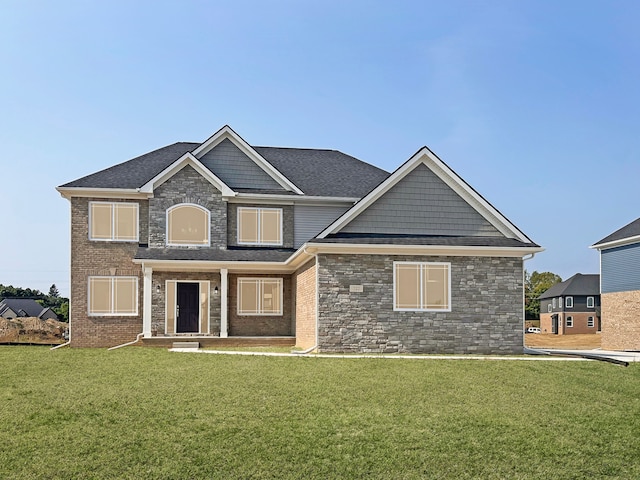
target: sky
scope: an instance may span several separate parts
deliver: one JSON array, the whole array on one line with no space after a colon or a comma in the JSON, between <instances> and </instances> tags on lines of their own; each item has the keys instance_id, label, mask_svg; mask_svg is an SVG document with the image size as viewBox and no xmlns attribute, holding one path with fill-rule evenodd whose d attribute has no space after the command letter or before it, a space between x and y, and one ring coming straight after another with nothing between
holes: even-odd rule
<instances>
[{"instance_id":1,"label":"sky","mask_svg":"<svg viewBox=\"0 0 640 480\"><path fill-rule=\"evenodd\" d=\"M392 172L422 146L426 145L545 251L524 263L528 271L552 271L565 279L576 273L599 273L599 254L589 246L640 216L640 127L640 3L634 0L392 1L249 1L66 1L1 0L0 5L0 225L0 284L47 291L54 282L64 296L69 295L69 202L56 193L57 186L177 141L201 142L227 123L251 145L336 149Z\"/></svg>"}]
</instances>

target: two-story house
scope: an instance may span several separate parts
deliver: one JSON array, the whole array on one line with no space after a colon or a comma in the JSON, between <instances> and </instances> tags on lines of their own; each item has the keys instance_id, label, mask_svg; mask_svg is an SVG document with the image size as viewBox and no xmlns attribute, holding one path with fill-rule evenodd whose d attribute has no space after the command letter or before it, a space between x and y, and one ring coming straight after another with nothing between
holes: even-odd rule
<instances>
[{"instance_id":1,"label":"two-story house","mask_svg":"<svg viewBox=\"0 0 640 480\"><path fill-rule=\"evenodd\" d=\"M134 340L139 333L144 345L167 345L186 336L204 346L234 343L286 344L319 351L350 352L429 352L518 353L523 346L523 258L542 250L425 146L391 174L338 151L251 146L226 125L203 143L176 143L58 187L71 204L71 346L110 346Z\"/></svg>"},{"instance_id":2,"label":"two-story house","mask_svg":"<svg viewBox=\"0 0 640 480\"><path fill-rule=\"evenodd\" d=\"M614 350L640 350L640 217L599 241L590 247L600 251L601 287L603 327L602 332L602 348Z\"/></svg>"},{"instance_id":3,"label":"two-story house","mask_svg":"<svg viewBox=\"0 0 640 480\"><path fill-rule=\"evenodd\" d=\"M564 281L556 284L540 295L540 324L541 332L563 335L574 334L599 333L601 329L600 302L599 285L600 279L598 274L582 274L578 273Z\"/></svg>"}]
</instances>

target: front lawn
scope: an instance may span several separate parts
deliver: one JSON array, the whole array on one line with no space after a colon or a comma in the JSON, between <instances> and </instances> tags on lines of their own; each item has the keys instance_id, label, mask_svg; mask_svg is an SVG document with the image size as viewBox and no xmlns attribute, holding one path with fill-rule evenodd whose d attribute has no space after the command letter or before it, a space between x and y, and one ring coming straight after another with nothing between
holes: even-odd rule
<instances>
[{"instance_id":1,"label":"front lawn","mask_svg":"<svg viewBox=\"0 0 640 480\"><path fill-rule=\"evenodd\" d=\"M621 367L602 362L476 361L295 358L172 353L162 349L131 347L109 352L101 349L51 351L41 347L0 347L0 478L294 478L510 478L640 478L640 366Z\"/></svg>"}]
</instances>

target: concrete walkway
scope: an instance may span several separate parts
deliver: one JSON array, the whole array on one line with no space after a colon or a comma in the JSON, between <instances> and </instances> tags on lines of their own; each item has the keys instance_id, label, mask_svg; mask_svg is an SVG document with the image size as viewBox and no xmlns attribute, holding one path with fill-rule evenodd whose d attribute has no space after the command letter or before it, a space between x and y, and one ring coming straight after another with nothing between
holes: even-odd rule
<instances>
[{"instance_id":1,"label":"concrete walkway","mask_svg":"<svg viewBox=\"0 0 640 480\"><path fill-rule=\"evenodd\" d=\"M360 358L426 360L471 360L502 361L506 360L515 361L592 361L592 359L580 357L579 355L607 358L625 362L640 362L640 352L628 352L606 351L598 349L592 350L573 350L535 349L540 353L520 356L480 355L410 355L388 354L308 354L264 352L218 350L205 350L193 348L175 348L169 350L173 352L227 355L262 356L285 357L330 358L346 358L353 359Z\"/></svg>"}]
</instances>

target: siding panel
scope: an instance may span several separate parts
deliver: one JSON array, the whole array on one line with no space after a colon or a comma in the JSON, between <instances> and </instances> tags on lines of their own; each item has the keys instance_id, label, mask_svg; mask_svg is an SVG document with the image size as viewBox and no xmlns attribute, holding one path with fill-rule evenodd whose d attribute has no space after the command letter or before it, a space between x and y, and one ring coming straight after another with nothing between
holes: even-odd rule
<instances>
[{"instance_id":1,"label":"siding panel","mask_svg":"<svg viewBox=\"0 0 640 480\"><path fill-rule=\"evenodd\" d=\"M232 188L243 188L270 189L285 190L236 146L230 140L225 139L218 145L199 160L226 184Z\"/></svg>"},{"instance_id":2,"label":"siding panel","mask_svg":"<svg viewBox=\"0 0 640 480\"><path fill-rule=\"evenodd\" d=\"M602 293L620 292L629 291L640 290L640 244L633 244L605 250L601 252L601 287Z\"/></svg>"},{"instance_id":3,"label":"siding panel","mask_svg":"<svg viewBox=\"0 0 640 480\"><path fill-rule=\"evenodd\" d=\"M295 205L294 210L294 245L296 249L310 239L314 237L346 211L350 206L317 206Z\"/></svg>"},{"instance_id":4,"label":"siding panel","mask_svg":"<svg viewBox=\"0 0 640 480\"><path fill-rule=\"evenodd\" d=\"M342 229L343 232L356 233L370 233L391 234L400 233L422 235L492 236L503 236L500 232L462 198L424 165L420 165L350 223Z\"/></svg>"}]
</instances>

